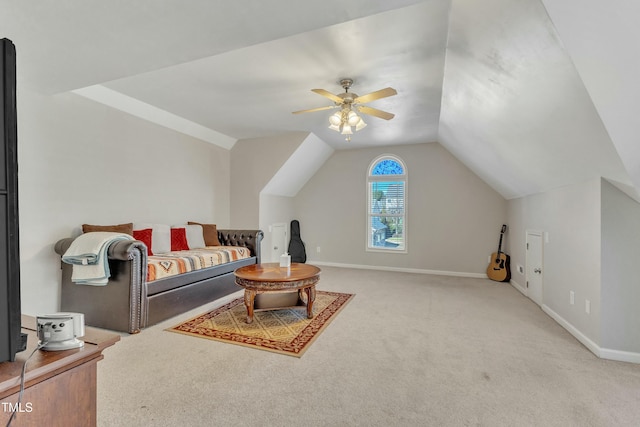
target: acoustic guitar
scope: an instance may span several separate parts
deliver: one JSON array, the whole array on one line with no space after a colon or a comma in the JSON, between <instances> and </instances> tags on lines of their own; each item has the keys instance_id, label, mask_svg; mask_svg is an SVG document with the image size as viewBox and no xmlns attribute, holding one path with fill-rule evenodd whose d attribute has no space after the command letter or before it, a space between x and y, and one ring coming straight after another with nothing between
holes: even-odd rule
<instances>
[{"instance_id":1,"label":"acoustic guitar","mask_svg":"<svg viewBox=\"0 0 640 427\"><path fill-rule=\"evenodd\" d=\"M501 251L503 237L507 229L507 225L502 225L497 253L496 252L491 255L491 260L487 268L487 276L492 280L500 282L505 282L509 281L511 277L510 266L510 256Z\"/></svg>"}]
</instances>

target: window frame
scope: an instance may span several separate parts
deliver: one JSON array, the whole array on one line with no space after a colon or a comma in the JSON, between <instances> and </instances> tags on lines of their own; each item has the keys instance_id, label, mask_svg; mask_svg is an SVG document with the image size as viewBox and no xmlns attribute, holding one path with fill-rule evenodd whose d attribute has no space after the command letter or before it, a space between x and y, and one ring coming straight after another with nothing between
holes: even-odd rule
<instances>
[{"instance_id":1,"label":"window frame","mask_svg":"<svg viewBox=\"0 0 640 427\"><path fill-rule=\"evenodd\" d=\"M390 154L383 154L372 160L367 170L366 185L367 200L366 207L366 218L365 222L366 230L366 238L365 247L367 252L372 252L402 254L408 253L408 234L407 230L408 218L407 210L408 178L408 173L406 164L401 158L396 155ZM372 191L371 186L373 182L385 182L383 181L394 182L402 182L404 187L403 213L400 215L389 214L384 216L395 216L402 219L404 244L402 249L378 247L372 245L372 235L370 226L372 214ZM391 160L398 163L403 168L403 174L373 175L373 171L378 164L385 160Z\"/></svg>"}]
</instances>

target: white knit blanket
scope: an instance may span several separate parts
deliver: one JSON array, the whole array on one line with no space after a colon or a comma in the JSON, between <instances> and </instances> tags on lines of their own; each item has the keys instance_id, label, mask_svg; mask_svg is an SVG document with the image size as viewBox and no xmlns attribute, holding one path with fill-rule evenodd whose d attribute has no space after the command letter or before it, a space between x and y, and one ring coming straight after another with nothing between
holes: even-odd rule
<instances>
[{"instance_id":1,"label":"white knit blanket","mask_svg":"<svg viewBox=\"0 0 640 427\"><path fill-rule=\"evenodd\" d=\"M79 284L103 286L107 284L110 274L107 251L109 247L113 242L121 240L134 240L132 236L123 233L105 232L91 232L80 235L76 238L62 257L62 261L73 266L72 276L71 280L75 283Z\"/></svg>"}]
</instances>

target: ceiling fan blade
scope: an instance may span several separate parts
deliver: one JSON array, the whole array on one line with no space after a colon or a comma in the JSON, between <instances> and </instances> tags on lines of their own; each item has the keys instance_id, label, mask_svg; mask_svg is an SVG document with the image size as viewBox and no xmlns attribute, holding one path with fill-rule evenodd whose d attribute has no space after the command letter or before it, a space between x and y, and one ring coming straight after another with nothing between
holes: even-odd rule
<instances>
[{"instance_id":1,"label":"ceiling fan blade","mask_svg":"<svg viewBox=\"0 0 640 427\"><path fill-rule=\"evenodd\" d=\"M296 114L313 112L331 109L337 108L337 106L333 106L320 107L311 109L303 110L292 112L292 114Z\"/></svg>"},{"instance_id":2,"label":"ceiling fan blade","mask_svg":"<svg viewBox=\"0 0 640 427\"><path fill-rule=\"evenodd\" d=\"M387 88L372 92L368 94L355 98L353 102L360 104L367 103L379 99L395 95L398 93L394 88L387 87Z\"/></svg>"},{"instance_id":3,"label":"ceiling fan blade","mask_svg":"<svg viewBox=\"0 0 640 427\"><path fill-rule=\"evenodd\" d=\"M392 119L395 115L387 112L370 107L366 106L358 106L357 108L361 113L374 116L380 118L387 120L388 120Z\"/></svg>"},{"instance_id":4,"label":"ceiling fan blade","mask_svg":"<svg viewBox=\"0 0 640 427\"><path fill-rule=\"evenodd\" d=\"M316 93L320 95L330 99L335 102L339 104L343 104L343 99L338 96L331 93L323 89L312 89L312 92Z\"/></svg>"}]
</instances>

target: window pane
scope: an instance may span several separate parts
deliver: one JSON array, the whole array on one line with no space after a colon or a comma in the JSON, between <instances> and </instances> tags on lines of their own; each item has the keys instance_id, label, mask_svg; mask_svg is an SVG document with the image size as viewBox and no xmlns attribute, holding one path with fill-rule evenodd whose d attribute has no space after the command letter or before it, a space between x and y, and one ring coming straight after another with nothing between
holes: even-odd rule
<instances>
[{"instance_id":1,"label":"window pane","mask_svg":"<svg viewBox=\"0 0 640 427\"><path fill-rule=\"evenodd\" d=\"M392 155L384 155L373 160L368 169L367 182L368 215L367 222L367 248L373 250L396 252L406 252L405 222L406 190L407 173L401 160Z\"/></svg>"},{"instance_id":2,"label":"window pane","mask_svg":"<svg viewBox=\"0 0 640 427\"><path fill-rule=\"evenodd\" d=\"M373 169L372 175L401 175L405 173L400 163L394 160L390 159L384 159L377 163Z\"/></svg>"},{"instance_id":3,"label":"window pane","mask_svg":"<svg viewBox=\"0 0 640 427\"><path fill-rule=\"evenodd\" d=\"M370 240L370 247L377 248L404 250L404 234L403 217L376 216L370 216L370 227L371 231Z\"/></svg>"},{"instance_id":4,"label":"window pane","mask_svg":"<svg viewBox=\"0 0 640 427\"><path fill-rule=\"evenodd\" d=\"M400 214L404 213L404 181L382 181L380 182L370 182L370 189L371 192L370 197L371 202L370 207L370 214Z\"/></svg>"}]
</instances>

